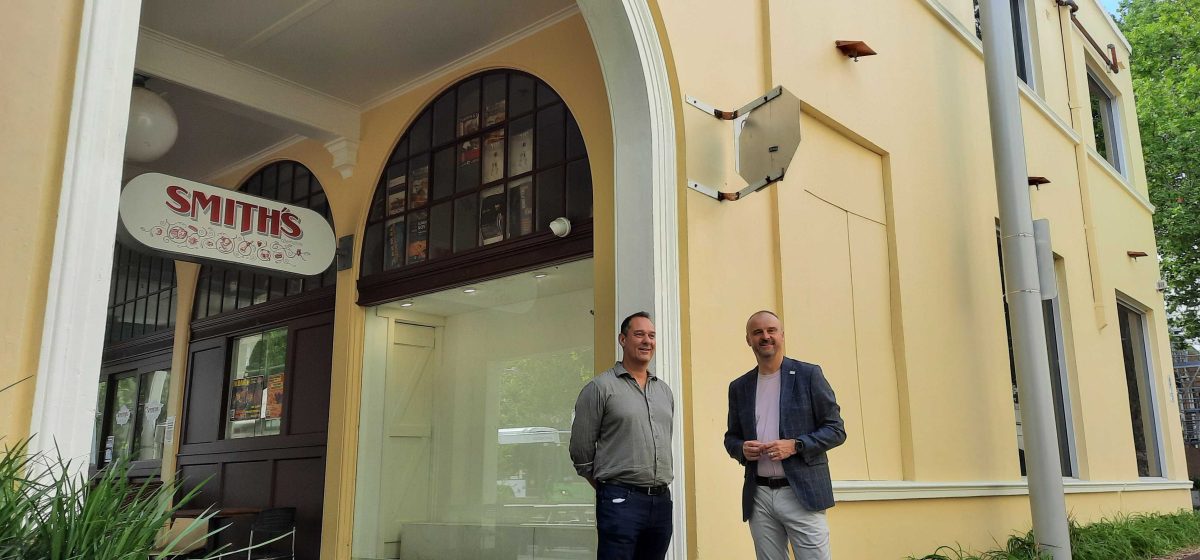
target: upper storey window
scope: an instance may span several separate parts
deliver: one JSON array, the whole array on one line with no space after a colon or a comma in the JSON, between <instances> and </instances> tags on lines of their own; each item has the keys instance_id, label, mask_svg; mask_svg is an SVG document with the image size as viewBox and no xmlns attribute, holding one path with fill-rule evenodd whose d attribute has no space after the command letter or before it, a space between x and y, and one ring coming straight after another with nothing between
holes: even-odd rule
<instances>
[{"instance_id":1,"label":"upper storey window","mask_svg":"<svg viewBox=\"0 0 1200 560\"><path fill-rule=\"evenodd\" d=\"M1090 70L1088 76L1089 97L1093 128L1095 150L1110 163L1114 169L1123 174L1125 172L1122 155L1119 114L1116 97L1110 91Z\"/></svg>"},{"instance_id":2,"label":"upper storey window","mask_svg":"<svg viewBox=\"0 0 1200 560\"><path fill-rule=\"evenodd\" d=\"M172 329L175 324L175 311L176 281L174 261L134 251L118 243L115 248L110 288L109 314L106 332L106 346L162 331Z\"/></svg>"},{"instance_id":3,"label":"upper storey window","mask_svg":"<svg viewBox=\"0 0 1200 560\"><path fill-rule=\"evenodd\" d=\"M1029 21L1029 11L1025 0L1009 0L1012 17L1012 32L1016 62L1016 70L1019 78L1030 86L1034 87L1033 56L1033 48L1031 28ZM975 31L977 38L982 39L983 35L980 19L980 7L979 0L973 0L975 23Z\"/></svg>"}]
</instances>

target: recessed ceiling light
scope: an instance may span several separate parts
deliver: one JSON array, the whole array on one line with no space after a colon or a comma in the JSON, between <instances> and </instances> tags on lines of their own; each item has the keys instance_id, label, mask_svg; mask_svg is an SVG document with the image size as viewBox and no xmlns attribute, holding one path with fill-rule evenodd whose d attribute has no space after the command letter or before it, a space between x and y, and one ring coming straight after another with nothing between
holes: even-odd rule
<instances>
[{"instance_id":1,"label":"recessed ceiling light","mask_svg":"<svg viewBox=\"0 0 1200 560\"><path fill-rule=\"evenodd\" d=\"M477 289L473 287L468 287L463 290L463 292L469 294L474 293L478 290Z\"/></svg>"},{"instance_id":2,"label":"recessed ceiling light","mask_svg":"<svg viewBox=\"0 0 1200 560\"><path fill-rule=\"evenodd\" d=\"M548 276L548 274L543 272L544 273L538 273L534 274L534 279L539 279L544 278Z\"/></svg>"},{"instance_id":3,"label":"recessed ceiling light","mask_svg":"<svg viewBox=\"0 0 1200 560\"><path fill-rule=\"evenodd\" d=\"M400 302L400 307L411 307L415 304L411 301L405 301L401 303Z\"/></svg>"}]
</instances>

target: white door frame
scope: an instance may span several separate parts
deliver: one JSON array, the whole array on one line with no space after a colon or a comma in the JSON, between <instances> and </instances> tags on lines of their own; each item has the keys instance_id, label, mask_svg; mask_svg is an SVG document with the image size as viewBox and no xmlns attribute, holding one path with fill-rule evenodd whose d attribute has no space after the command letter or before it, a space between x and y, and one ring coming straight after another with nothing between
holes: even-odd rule
<instances>
[{"instance_id":1,"label":"white door frame","mask_svg":"<svg viewBox=\"0 0 1200 560\"><path fill-rule=\"evenodd\" d=\"M663 46L647 0L578 0L600 61L612 119L614 143L615 272L616 316L612 318L613 330L622 318L638 310L651 311L656 326L658 346L654 368L673 390L677 404L673 424L674 481L672 485L674 533L670 557L685 560L687 548L684 446L683 389L679 268L678 189L674 106Z\"/></svg>"},{"instance_id":2,"label":"white door frame","mask_svg":"<svg viewBox=\"0 0 1200 560\"><path fill-rule=\"evenodd\" d=\"M76 471L86 471L90 452L107 310L128 114L142 0L99 1L85 0L82 13L71 109L40 350L30 431L33 436L30 450L54 452L55 446Z\"/></svg>"}]
</instances>

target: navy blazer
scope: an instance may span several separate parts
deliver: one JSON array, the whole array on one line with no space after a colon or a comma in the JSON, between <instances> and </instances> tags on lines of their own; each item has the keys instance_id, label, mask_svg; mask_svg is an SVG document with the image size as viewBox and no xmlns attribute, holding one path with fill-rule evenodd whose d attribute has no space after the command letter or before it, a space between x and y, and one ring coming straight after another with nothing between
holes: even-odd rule
<instances>
[{"instance_id":1,"label":"navy blazer","mask_svg":"<svg viewBox=\"0 0 1200 560\"><path fill-rule=\"evenodd\" d=\"M834 500L826 452L844 442L846 434L835 395L819 366L785 357L781 366L779 435L781 439L796 439L804 444L797 454L782 461L784 473L800 504L810 511L821 511L833 506ZM755 402L758 372L756 367L729 384L729 409L724 444L730 456L746 467L743 491L743 520L750 519L756 489L757 463L746 459L743 453L743 442L757 439Z\"/></svg>"}]
</instances>

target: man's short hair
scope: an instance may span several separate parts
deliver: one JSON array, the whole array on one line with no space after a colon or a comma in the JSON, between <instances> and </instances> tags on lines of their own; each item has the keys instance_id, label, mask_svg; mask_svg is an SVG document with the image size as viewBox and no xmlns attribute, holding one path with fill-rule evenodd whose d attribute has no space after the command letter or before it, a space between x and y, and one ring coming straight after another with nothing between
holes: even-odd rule
<instances>
[{"instance_id":1,"label":"man's short hair","mask_svg":"<svg viewBox=\"0 0 1200 560\"><path fill-rule=\"evenodd\" d=\"M639 317L652 321L650 314L645 311L639 311L632 314L624 319L621 324L621 329L620 333L623 335L628 335L628 330L633 319Z\"/></svg>"},{"instance_id":2,"label":"man's short hair","mask_svg":"<svg viewBox=\"0 0 1200 560\"><path fill-rule=\"evenodd\" d=\"M775 313L769 310L760 310L753 313L749 316L748 320L759 314L766 314L770 315L778 320L779 320L779 316Z\"/></svg>"}]
</instances>

